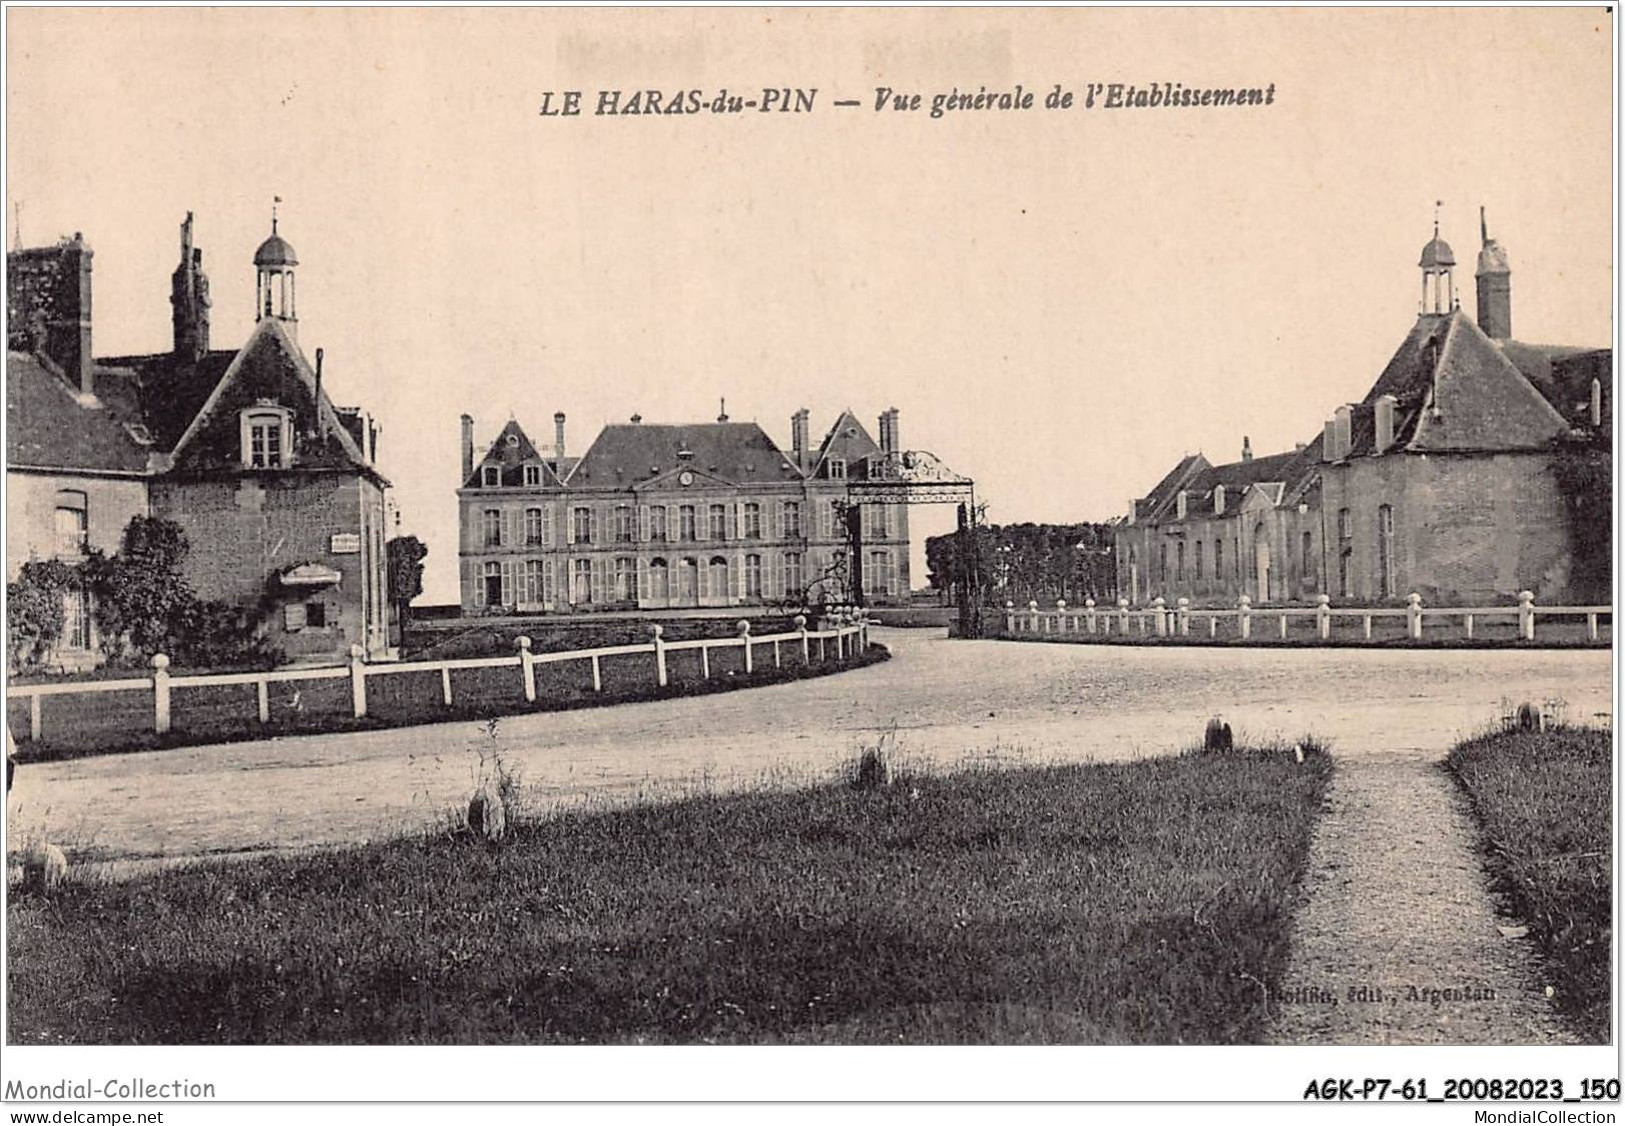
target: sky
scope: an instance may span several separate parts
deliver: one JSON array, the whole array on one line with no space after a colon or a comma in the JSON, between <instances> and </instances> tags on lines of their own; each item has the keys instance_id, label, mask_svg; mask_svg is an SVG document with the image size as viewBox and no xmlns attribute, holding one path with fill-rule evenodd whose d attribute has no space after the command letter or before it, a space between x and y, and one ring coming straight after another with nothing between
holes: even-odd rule
<instances>
[{"instance_id":1,"label":"sky","mask_svg":"<svg viewBox=\"0 0 1625 1126\"><path fill-rule=\"evenodd\" d=\"M1607 346L1613 338L1611 16L1600 6L1568 9L796 10L8 9L6 217L26 246L81 231L94 251L95 351L102 356L170 347L169 280L188 209L212 284L214 347L239 345L252 327L253 255L280 195L281 233L297 248L300 344L325 349L325 382L337 402L367 408L381 424L380 461L408 531L430 546L424 602L455 602L459 415L469 412L484 443L512 416L545 445L555 410L566 411L568 452L580 454L606 421L681 422L754 419L787 448L791 413L810 407L815 440L848 405L866 422L897 406L903 447L928 450L975 481L991 522L1110 520L1189 451L1234 461L1245 434L1260 455L1312 438L1339 403L1361 399L1418 313L1418 256L1439 209L1469 313L1480 204L1512 262L1514 335L1527 341ZM593 115L599 89L743 93L816 88L812 113L624 117ZM1042 99L1057 83L1080 100L1090 82L1274 88L1273 104L1239 109L1044 110ZM1037 92L1034 110L926 113L935 92L1014 89ZM951 528L950 509L915 513L915 584L924 583L923 536ZM876 88L923 94L926 112L874 111ZM581 117L543 117L544 93L585 90Z\"/></svg>"}]
</instances>

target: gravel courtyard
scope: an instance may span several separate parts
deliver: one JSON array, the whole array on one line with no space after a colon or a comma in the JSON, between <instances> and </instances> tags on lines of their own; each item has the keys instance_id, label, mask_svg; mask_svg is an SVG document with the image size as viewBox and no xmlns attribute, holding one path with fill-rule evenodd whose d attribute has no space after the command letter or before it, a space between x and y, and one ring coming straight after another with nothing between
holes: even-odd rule
<instances>
[{"instance_id":1,"label":"gravel courtyard","mask_svg":"<svg viewBox=\"0 0 1625 1126\"><path fill-rule=\"evenodd\" d=\"M1197 739L1208 715L1223 714L1241 734L1263 737L1317 732L1345 759L1389 755L1439 757L1457 737L1492 722L1501 699L1564 698L1574 720L1609 710L1611 667L1607 651L1499 651L1217 650L948 641L936 632L876 629L873 636L894 648L893 661L836 676L705 697L502 719L494 743L520 769L532 808L709 786L725 788L820 777L893 726L903 754L946 764L988 754L1003 761L1110 760L1173 752ZM65 845L106 857L170 857L342 843L424 826L466 800L477 766L476 747L493 742L464 721L406 729L281 739L25 765L8 802L11 840L42 830Z\"/></svg>"}]
</instances>

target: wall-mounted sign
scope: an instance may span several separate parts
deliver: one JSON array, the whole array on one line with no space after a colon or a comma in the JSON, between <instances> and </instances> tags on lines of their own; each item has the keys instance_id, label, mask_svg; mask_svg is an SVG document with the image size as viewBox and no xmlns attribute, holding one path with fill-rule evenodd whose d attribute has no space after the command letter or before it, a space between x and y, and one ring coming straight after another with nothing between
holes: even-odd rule
<instances>
[{"instance_id":1,"label":"wall-mounted sign","mask_svg":"<svg viewBox=\"0 0 1625 1126\"><path fill-rule=\"evenodd\" d=\"M330 553L337 554L358 554L361 549L361 538L359 534L353 533L336 533L331 535L330 546Z\"/></svg>"}]
</instances>

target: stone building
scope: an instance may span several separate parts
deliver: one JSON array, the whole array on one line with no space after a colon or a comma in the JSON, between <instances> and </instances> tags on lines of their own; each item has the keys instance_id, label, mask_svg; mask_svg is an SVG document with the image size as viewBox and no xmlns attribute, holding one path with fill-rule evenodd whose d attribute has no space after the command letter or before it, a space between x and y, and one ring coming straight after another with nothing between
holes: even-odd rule
<instances>
[{"instance_id":1,"label":"stone building","mask_svg":"<svg viewBox=\"0 0 1625 1126\"><path fill-rule=\"evenodd\" d=\"M732 422L723 412L714 423L648 424L635 414L629 423L606 425L579 458L567 454L564 413L555 414L553 447L540 451L518 422L510 420L476 461L472 418L462 416L460 514L461 604L465 613L659 609L797 604L847 598L849 536L841 518L849 481L865 479L873 465L899 451L897 410L881 414L878 443L849 410L842 413L816 450L809 445L809 412L801 409L791 419L791 450L786 454L757 423ZM907 510L903 504L863 504L861 510L862 579L867 602L905 600L909 587Z\"/></svg>"},{"instance_id":2,"label":"stone building","mask_svg":"<svg viewBox=\"0 0 1625 1126\"><path fill-rule=\"evenodd\" d=\"M1195 603L1231 603L1244 592L1255 602L1310 601L1323 592L1336 604L1400 604L1414 591L1428 604L1504 604L1528 589L1542 602L1591 601L1610 594L1579 578L1577 569L1588 543L1608 541L1575 526L1586 506L1563 487L1565 460L1611 448L1612 350L1523 343L1512 338L1511 271L1507 252L1489 233L1481 215L1481 247L1476 268L1476 319L1461 311L1454 282L1455 255L1436 229L1419 260L1424 298L1418 319L1363 398L1337 408L1314 441L1287 453L1214 467L1198 454L1184 459L1145 497L1135 501L1117 542L1120 589L1134 601L1188 597ZM1607 575L1607 561L1589 560L1588 573ZM1592 505L1590 519L1608 519Z\"/></svg>"},{"instance_id":3,"label":"stone building","mask_svg":"<svg viewBox=\"0 0 1625 1126\"><path fill-rule=\"evenodd\" d=\"M93 358L91 347L91 252L79 236L54 246L8 254L7 452L8 576L30 558L78 559L91 550L114 552L131 517L149 514L180 524L191 546L184 573L199 597L236 604L260 620L269 640L294 659L341 658L354 643L377 655L387 648L385 480L376 470L377 427L358 409L335 407L323 385L321 349L313 366L297 343L294 249L274 229L254 255L256 326L240 349L210 348L210 296L189 213L181 228L180 260L171 282L173 347L157 354ZM63 665L94 664L97 646L90 609L75 593L58 658Z\"/></svg>"}]
</instances>

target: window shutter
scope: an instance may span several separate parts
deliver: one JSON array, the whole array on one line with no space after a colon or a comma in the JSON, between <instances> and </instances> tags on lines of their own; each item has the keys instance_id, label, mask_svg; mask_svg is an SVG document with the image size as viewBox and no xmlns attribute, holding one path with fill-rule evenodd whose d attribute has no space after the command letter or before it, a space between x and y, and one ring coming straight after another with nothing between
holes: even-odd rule
<instances>
[{"instance_id":1,"label":"window shutter","mask_svg":"<svg viewBox=\"0 0 1625 1126\"><path fill-rule=\"evenodd\" d=\"M639 542L648 542L651 537L650 516L649 505L639 505Z\"/></svg>"},{"instance_id":2,"label":"window shutter","mask_svg":"<svg viewBox=\"0 0 1625 1126\"><path fill-rule=\"evenodd\" d=\"M592 511L590 518L592 522L592 543L609 543L613 541L614 534L613 521L613 508L608 505L597 505Z\"/></svg>"},{"instance_id":3,"label":"window shutter","mask_svg":"<svg viewBox=\"0 0 1625 1126\"><path fill-rule=\"evenodd\" d=\"M898 594L898 579L897 570L893 553L887 551L886 556L886 594L894 596Z\"/></svg>"},{"instance_id":4,"label":"window shutter","mask_svg":"<svg viewBox=\"0 0 1625 1126\"><path fill-rule=\"evenodd\" d=\"M609 602L613 597L611 561L608 556L596 558L593 562L593 569L594 573L592 595L592 602L601 604Z\"/></svg>"},{"instance_id":5,"label":"window shutter","mask_svg":"<svg viewBox=\"0 0 1625 1126\"><path fill-rule=\"evenodd\" d=\"M730 598L735 602L742 600L744 589L743 571L744 567L744 557L742 553L736 553L729 568L730 588Z\"/></svg>"},{"instance_id":6,"label":"window shutter","mask_svg":"<svg viewBox=\"0 0 1625 1126\"><path fill-rule=\"evenodd\" d=\"M473 593L472 604L476 607L482 607L486 605L485 596L485 583L483 571L483 565L477 562L470 562L471 581L473 586Z\"/></svg>"},{"instance_id":7,"label":"window shutter","mask_svg":"<svg viewBox=\"0 0 1625 1126\"><path fill-rule=\"evenodd\" d=\"M543 562L542 581L543 585L542 594L542 600L545 606L551 609L555 600L554 560L548 559Z\"/></svg>"},{"instance_id":8,"label":"window shutter","mask_svg":"<svg viewBox=\"0 0 1625 1126\"><path fill-rule=\"evenodd\" d=\"M572 546L575 542L575 514L572 506L566 505L562 510L561 515L565 525L565 543Z\"/></svg>"},{"instance_id":9,"label":"window shutter","mask_svg":"<svg viewBox=\"0 0 1625 1126\"><path fill-rule=\"evenodd\" d=\"M502 602L505 607L514 605L516 600L514 596L514 562L510 560L504 560L501 565L501 592Z\"/></svg>"},{"instance_id":10,"label":"window shutter","mask_svg":"<svg viewBox=\"0 0 1625 1126\"><path fill-rule=\"evenodd\" d=\"M545 503L542 508L542 546L551 547L554 543L554 505Z\"/></svg>"},{"instance_id":11,"label":"window shutter","mask_svg":"<svg viewBox=\"0 0 1625 1126\"><path fill-rule=\"evenodd\" d=\"M696 560L695 573L695 586L697 597L702 600L707 597L708 589L709 567L706 559L701 558Z\"/></svg>"},{"instance_id":12,"label":"window shutter","mask_svg":"<svg viewBox=\"0 0 1625 1126\"><path fill-rule=\"evenodd\" d=\"M737 503L725 503L725 540L737 540L742 532L739 526L738 509Z\"/></svg>"},{"instance_id":13,"label":"window shutter","mask_svg":"<svg viewBox=\"0 0 1625 1126\"><path fill-rule=\"evenodd\" d=\"M306 624L306 608L303 602L292 602L285 605L285 619L284 624L286 629L292 631L304 628Z\"/></svg>"},{"instance_id":14,"label":"window shutter","mask_svg":"<svg viewBox=\"0 0 1625 1126\"><path fill-rule=\"evenodd\" d=\"M466 607L473 606L471 570L473 562L465 558L460 560L460 586L461 596L460 601L462 606Z\"/></svg>"},{"instance_id":15,"label":"window shutter","mask_svg":"<svg viewBox=\"0 0 1625 1126\"><path fill-rule=\"evenodd\" d=\"M649 590L648 561L640 558L636 565L636 587L635 596L640 606L650 597Z\"/></svg>"}]
</instances>

